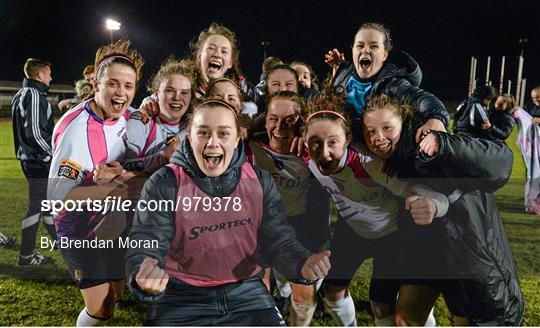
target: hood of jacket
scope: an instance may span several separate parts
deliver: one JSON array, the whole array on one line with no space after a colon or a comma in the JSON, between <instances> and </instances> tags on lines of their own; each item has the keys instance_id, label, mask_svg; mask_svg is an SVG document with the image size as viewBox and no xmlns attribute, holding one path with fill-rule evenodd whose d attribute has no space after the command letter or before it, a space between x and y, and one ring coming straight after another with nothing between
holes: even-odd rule
<instances>
[{"instance_id":1,"label":"hood of jacket","mask_svg":"<svg viewBox=\"0 0 540 328\"><path fill-rule=\"evenodd\" d=\"M376 84L383 84L386 80L396 78L403 78L410 82L412 86L418 87L422 81L423 75L419 65L410 55L403 51L398 50L394 50L390 52L385 64L379 73L375 83L374 89L377 88Z\"/></svg>"},{"instance_id":2,"label":"hood of jacket","mask_svg":"<svg viewBox=\"0 0 540 328\"><path fill-rule=\"evenodd\" d=\"M407 80L412 85L418 87L422 80L423 75L419 65L410 55L403 51L399 50L392 50L380 71L373 79L374 86L372 90L376 90L382 86L388 81L395 78ZM343 87L344 85L352 74L356 74L356 70L353 63L346 61L339 68L333 80L333 87Z\"/></svg>"},{"instance_id":3,"label":"hood of jacket","mask_svg":"<svg viewBox=\"0 0 540 328\"><path fill-rule=\"evenodd\" d=\"M209 177L202 172L198 165L194 156L193 151L188 138L185 138L176 150L171 158L171 163L181 166L193 180L200 189L212 197L222 197L230 195L236 188L240 180L241 172L241 167L246 161L246 157L244 149L244 144L241 138L237 147L234 151L233 157L227 169L219 177Z\"/></svg>"}]
</instances>

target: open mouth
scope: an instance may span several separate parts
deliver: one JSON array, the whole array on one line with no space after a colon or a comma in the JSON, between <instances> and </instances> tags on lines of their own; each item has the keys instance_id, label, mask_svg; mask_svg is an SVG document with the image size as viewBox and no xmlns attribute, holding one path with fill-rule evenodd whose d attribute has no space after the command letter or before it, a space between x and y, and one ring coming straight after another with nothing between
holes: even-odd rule
<instances>
[{"instance_id":1,"label":"open mouth","mask_svg":"<svg viewBox=\"0 0 540 328\"><path fill-rule=\"evenodd\" d=\"M208 167L212 169L213 168L217 167L223 159L223 155L222 154L212 153L205 153L207 154L203 154L203 158Z\"/></svg>"},{"instance_id":2,"label":"open mouth","mask_svg":"<svg viewBox=\"0 0 540 328\"><path fill-rule=\"evenodd\" d=\"M390 150L391 146L390 142L385 144L377 145L376 144L375 149L381 152L386 152Z\"/></svg>"},{"instance_id":3,"label":"open mouth","mask_svg":"<svg viewBox=\"0 0 540 328\"><path fill-rule=\"evenodd\" d=\"M319 166L323 172L329 172L332 166L333 161L320 160L319 162Z\"/></svg>"},{"instance_id":4,"label":"open mouth","mask_svg":"<svg viewBox=\"0 0 540 328\"><path fill-rule=\"evenodd\" d=\"M126 100L122 99L118 99L112 98L111 101L113 108L116 111L120 111L123 107L126 102Z\"/></svg>"},{"instance_id":5,"label":"open mouth","mask_svg":"<svg viewBox=\"0 0 540 328\"><path fill-rule=\"evenodd\" d=\"M372 62L371 59L367 58L362 58L359 63L361 68L362 69L364 70L370 67Z\"/></svg>"},{"instance_id":6,"label":"open mouth","mask_svg":"<svg viewBox=\"0 0 540 328\"><path fill-rule=\"evenodd\" d=\"M169 105L169 106L172 110L177 112L182 110L185 107L181 104L177 103L172 103L170 104Z\"/></svg>"},{"instance_id":7,"label":"open mouth","mask_svg":"<svg viewBox=\"0 0 540 328\"><path fill-rule=\"evenodd\" d=\"M289 135L285 133L281 133L275 132L273 133L272 134L273 138L279 141L287 141L289 139Z\"/></svg>"},{"instance_id":8,"label":"open mouth","mask_svg":"<svg viewBox=\"0 0 540 328\"><path fill-rule=\"evenodd\" d=\"M208 65L209 70L219 71L221 69L222 65L222 63L216 60L211 60Z\"/></svg>"}]
</instances>

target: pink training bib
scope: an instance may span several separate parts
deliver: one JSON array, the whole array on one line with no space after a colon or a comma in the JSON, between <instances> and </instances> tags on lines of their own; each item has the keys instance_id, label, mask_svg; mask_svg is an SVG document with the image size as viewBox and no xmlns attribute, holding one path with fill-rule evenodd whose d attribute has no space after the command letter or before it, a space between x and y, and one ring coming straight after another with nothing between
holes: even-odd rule
<instances>
[{"instance_id":1,"label":"pink training bib","mask_svg":"<svg viewBox=\"0 0 540 328\"><path fill-rule=\"evenodd\" d=\"M263 215L263 196L262 187L250 163L244 163L241 168L241 178L238 186L232 194L226 197L211 197L197 187L190 176L180 166L172 164L167 165L175 172L179 186L177 196L175 231L171 247L166 256L165 263L166 272L171 275L191 285L203 287L208 286L217 286L246 279L262 270L257 260L256 253L258 245L258 229Z\"/></svg>"}]
</instances>

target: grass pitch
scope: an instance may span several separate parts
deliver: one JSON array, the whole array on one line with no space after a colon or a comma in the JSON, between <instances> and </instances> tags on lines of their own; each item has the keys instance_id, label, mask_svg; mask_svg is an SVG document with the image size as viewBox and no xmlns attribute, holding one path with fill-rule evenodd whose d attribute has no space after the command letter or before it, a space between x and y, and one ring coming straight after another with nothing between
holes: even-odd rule
<instances>
[{"instance_id":1,"label":"grass pitch","mask_svg":"<svg viewBox=\"0 0 540 328\"><path fill-rule=\"evenodd\" d=\"M16 265L18 249L12 250L0 248L0 326L75 326L76 317L83 307L82 298L78 289L71 282L64 263L58 251L39 250L39 242L36 248L45 255L53 257L58 265L39 268L42 279L35 279L38 269L25 267L21 268ZM540 320L540 217L524 214L523 197L525 170L520 151L515 145L516 130L507 141L514 154L514 168L509 183L496 194L499 209L502 215L516 261L522 288L527 302L525 317L523 324L527 326L540 326ZM0 120L0 232L10 237L20 239L21 220L24 214L27 200L27 184L14 153L11 120ZM356 305L358 325L363 326L373 326L374 322L369 309L368 296L368 288L372 262L366 262L357 272L350 289ZM138 303L126 292L108 326L141 326L146 307ZM449 316L443 300L439 299L434 311L439 325L450 325ZM331 326L335 324L330 318L314 319L312 326ZM42 224L37 237L47 235Z\"/></svg>"}]
</instances>

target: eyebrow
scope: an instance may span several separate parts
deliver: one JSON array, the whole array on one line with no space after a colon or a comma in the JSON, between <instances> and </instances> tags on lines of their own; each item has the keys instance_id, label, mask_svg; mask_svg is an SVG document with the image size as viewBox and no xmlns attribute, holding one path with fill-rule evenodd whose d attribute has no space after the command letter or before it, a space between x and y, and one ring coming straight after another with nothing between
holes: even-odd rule
<instances>
[{"instance_id":1,"label":"eyebrow","mask_svg":"<svg viewBox=\"0 0 540 328\"><path fill-rule=\"evenodd\" d=\"M200 125L195 127L198 129L200 129L204 128L208 129L211 128L207 125ZM233 129L232 128L231 126L219 125L218 128L225 129L229 128Z\"/></svg>"}]
</instances>

